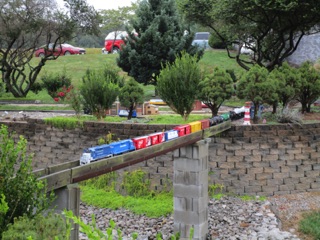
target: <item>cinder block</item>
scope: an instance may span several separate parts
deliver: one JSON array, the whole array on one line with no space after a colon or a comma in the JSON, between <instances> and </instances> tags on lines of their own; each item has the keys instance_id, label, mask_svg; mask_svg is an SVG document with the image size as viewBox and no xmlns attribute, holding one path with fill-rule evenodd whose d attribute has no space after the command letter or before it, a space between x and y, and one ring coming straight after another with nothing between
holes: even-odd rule
<instances>
[{"instance_id":1,"label":"cinder block","mask_svg":"<svg viewBox=\"0 0 320 240\"><path fill-rule=\"evenodd\" d=\"M295 190L295 185L293 184L288 184L284 185L280 185L279 187L279 191L291 191Z\"/></svg>"},{"instance_id":2,"label":"cinder block","mask_svg":"<svg viewBox=\"0 0 320 240\"><path fill-rule=\"evenodd\" d=\"M41 146L41 150L39 150L45 153L51 153L52 152L52 148L47 146Z\"/></svg>"},{"instance_id":3,"label":"cinder block","mask_svg":"<svg viewBox=\"0 0 320 240\"><path fill-rule=\"evenodd\" d=\"M205 161L208 162L207 160L203 160L186 158L175 158L174 163L174 169L178 171L201 171L206 169L208 164L209 163L205 163Z\"/></svg>"},{"instance_id":4,"label":"cinder block","mask_svg":"<svg viewBox=\"0 0 320 240\"><path fill-rule=\"evenodd\" d=\"M252 154L252 150L248 149L242 149L238 150L235 150L235 156L244 156L251 155Z\"/></svg>"},{"instance_id":5,"label":"cinder block","mask_svg":"<svg viewBox=\"0 0 320 240\"><path fill-rule=\"evenodd\" d=\"M273 173L273 179L282 179L290 177L289 176L289 172L283 172L285 173L282 172L280 173Z\"/></svg>"},{"instance_id":6,"label":"cinder block","mask_svg":"<svg viewBox=\"0 0 320 240\"><path fill-rule=\"evenodd\" d=\"M251 150L256 149L260 149L259 144L260 143L252 143L248 144L244 143L246 144L242 144L242 148L244 149Z\"/></svg>"},{"instance_id":7,"label":"cinder block","mask_svg":"<svg viewBox=\"0 0 320 240\"><path fill-rule=\"evenodd\" d=\"M263 156L271 154L270 153L270 149L259 149L255 150L252 150L252 154L253 156L258 155L263 155Z\"/></svg>"},{"instance_id":8,"label":"cinder block","mask_svg":"<svg viewBox=\"0 0 320 240\"><path fill-rule=\"evenodd\" d=\"M308 177L304 177L299 179L300 183L312 183L316 182L316 178L310 178L312 177L306 178Z\"/></svg>"},{"instance_id":9,"label":"cinder block","mask_svg":"<svg viewBox=\"0 0 320 240\"><path fill-rule=\"evenodd\" d=\"M263 167L258 167L254 168L248 169L248 174L262 174L263 172Z\"/></svg>"},{"instance_id":10,"label":"cinder block","mask_svg":"<svg viewBox=\"0 0 320 240\"><path fill-rule=\"evenodd\" d=\"M204 185L197 186L193 185L187 186L189 185L175 184L174 182L174 197L184 197L191 198L202 197L204 196L204 192L208 189L204 187Z\"/></svg>"},{"instance_id":11,"label":"cinder block","mask_svg":"<svg viewBox=\"0 0 320 240\"><path fill-rule=\"evenodd\" d=\"M208 182L208 170L204 170L206 171L197 172L183 171L174 171L174 181L176 184L195 185L197 186L206 182L207 180Z\"/></svg>"},{"instance_id":12,"label":"cinder block","mask_svg":"<svg viewBox=\"0 0 320 240\"><path fill-rule=\"evenodd\" d=\"M261 161L257 162L253 162L253 167L259 167L257 168L261 167L265 168L270 166L270 162L268 161Z\"/></svg>"},{"instance_id":13,"label":"cinder block","mask_svg":"<svg viewBox=\"0 0 320 240\"><path fill-rule=\"evenodd\" d=\"M295 184L295 190L304 190L312 188L311 187L310 183L297 183L299 184Z\"/></svg>"},{"instance_id":14,"label":"cinder block","mask_svg":"<svg viewBox=\"0 0 320 240\"><path fill-rule=\"evenodd\" d=\"M311 189L320 189L320 182L314 182L312 183L311 184Z\"/></svg>"},{"instance_id":15,"label":"cinder block","mask_svg":"<svg viewBox=\"0 0 320 240\"><path fill-rule=\"evenodd\" d=\"M262 192L267 192L271 193L272 192L273 193L279 191L279 186L262 186Z\"/></svg>"},{"instance_id":16,"label":"cinder block","mask_svg":"<svg viewBox=\"0 0 320 240\"><path fill-rule=\"evenodd\" d=\"M263 155L262 157L262 161L275 161L279 160L279 155L273 155L267 154L269 155Z\"/></svg>"},{"instance_id":17,"label":"cinder block","mask_svg":"<svg viewBox=\"0 0 320 240\"><path fill-rule=\"evenodd\" d=\"M271 149L270 150L270 154L273 155L282 155L286 153L286 150L285 149L281 149L273 148Z\"/></svg>"},{"instance_id":18,"label":"cinder block","mask_svg":"<svg viewBox=\"0 0 320 240\"><path fill-rule=\"evenodd\" d=\"M257 174L256 175L256 180L263 180L272 179L273 177L272 173L259 173Z\"/></svg>"},{"instance_id":19,"label":"cinder block","mask_svg":"<svg viewBox=\"0 0 320 240\"><path fill-rule=\"evenodd\" d=\"M227 162L240 162L244 160L244 156L227 156Z\"/></svg>"},{"instance_id":20,"label":"cinder block","mask_svg":"<svg viewBox=\"0 0 320 240\"><path fill-rule=\"evenodd\" d=\"M246 186L245 189L245 193L253 193L260 192L262 191L262 187L260 186Z\"/></svg>"},{"instance_id":21,"label":"cinder block","mask_svg":"<svg viewBox=\"0 0 320 240\"><path fill-rule=\"evenodd\" d=\"M220 156L234 156L234 151L232 150L228 150L228 151L224 149L217 149L217 155Z\"/></svg>"},{"instance_id":22,"label":"cinder block","mask_svg":"<svg viewBox=\"0 0 320 240\"><path fill-rule=\"evenodd\" d=\"M261 161L262 157L261 159L261 155L248 155L250 156L245 156L244 159L245 162L257 162Z\"/></svg>"},{"instance_id":23,"label":"cinder block","mask_svg":"<svg viewBox=\"0 0 320 240\"><path fill-rule=\"evenodd\" d=\"M289 177L291 178L287 178L283 179L283 181L285 185L289 185L298 184L300 182L300 178L295 178Z\"/></svg>"},{"instance_id":24,"label":"cinder block","mask_svg":"<svg viewBox=\"0 0 320 240\"><path fill-rule=\"evenodd\" d=\"M242 146L237 144L225 144L225 149L228 151L241 150L242 148Z\"/></svg>"},{"instance_id":25,"label":"cinder block","mask_svg":"<svg viewBox=\"0 0 320 240\"><path fill-rule=\"evenodd\" d=\"M250 180L248 186L267 186L267 181L266 179L263 179L259 180Z\"/></svg>"},{"instance_id":26,"label":"cinder block","mask_svg":"<svg viewBox=\"0 0 320 240\"><path fill-rule=\"evenodd\" d=\"M283 185L284 183L283 179L267 179L267 185L270 186Z\"/></svg>"},{"instance_id":27,"label":"cinder block","mask_svg":"<svg viewBox=\"0 0 320 240\"><path fill-rule=\"evenodd\" d=\"M192 198L180 197L174 197L174 210L177 211L192 211L193 206L192 205L192 200L193 200Z\"/></svg>"},{"instance_id":28,"label":"cinder block","mask_svg":"<svg viewBox=\"0 0 320 240\"><path fill-rule=\"evenodd\" d=\"M299 171L297 172L290 172L289 175L291 178L300 178L305 177L305 171Z\"/></svg>"},{"instance_id":29,"label":"cinder block","mask_svg":"<svg viewBox=\"0 0 320 240\"><path fill-rule=\"evenodd\" d=\"M218 163L218 167L222 169L227 169L234 168L235 167L235 163L233 162L221 162L223 163Z\"/></svg>"},{"instance_id":30,"label":"cinder block","mask_svg":"<svg viewBox=\"0 0 320 240\"><path fill-rule=\"evenodd\" d=\"M320 175L320 171L319 170L315 170L313 171L305 171L305 177L319 177Z\"/></svg>"},{"instance_id":31,"label":"cinder block","mask_svg":"<svg viewBox=\"0 0 320 240\"><path fill-rule=\"evenodd\" d=\"M280 142L278 143L277 144L277 148L280 149L292 149L293 145L292 142Z\"/></svg>"},{"instance_id":32,"label":"cinder block","mask_svg":"<svg viewBox=\"0 0 320 240\"><path fill-rule=\"evenodd\" d=\"M175 209L174 214L174 221L186 224L197 225L201 224L206 221L208 221L208 211L197 212L191 211L176 211Z\"/></svg>"}]
</instances>

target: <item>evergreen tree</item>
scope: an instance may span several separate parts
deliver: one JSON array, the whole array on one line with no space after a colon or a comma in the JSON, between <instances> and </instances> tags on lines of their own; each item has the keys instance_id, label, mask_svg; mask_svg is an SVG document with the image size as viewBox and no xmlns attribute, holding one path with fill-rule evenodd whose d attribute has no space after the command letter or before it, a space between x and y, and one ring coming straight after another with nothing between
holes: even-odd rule
<instances>
[{"instance_id":1,"label":"evergreen tree","mask_svg":"<svg viewBox=\"0 0 320 240\"><path fill-rule=\"evenodd\" d=\"M268 72L267 68L259 66L260 65L256 65L253 67L242 76L237 86L237 96L242 99L250 100L254 106L254 115L253 122L256 123L259 121L257 115L260 104L262 104L267 101L270 101L270 99L274 99L277 97L276 93L276 85L273 80L274 79L268 77L269 72Z\"/></svg>"},{"instance_id":2,"label":"evergreen tree","mask_svg":"<svg viewBox=\"0 0 320 240\"><path fill-rule=\"evenodd\" d=\"M320 94L320 75L319 73L313 66L310 62L304 62L299 69L300 75L301 73L300 84L300 88L298 89L297 96L297 100L301 103L302 109L302 113L306 113L305 112L309 113L311 110L311 105L319 98Z\"/></svg>"},{"instance_id":3,"label":"evergreen tree","mask_svg":"<svg viewBox=\"0 0 320 240\"><path fill-rule=\"evenodd\" d=\"M196 98L197 94L197 90L201 76L201 71L195 57L183 52L181 57L177 57L174 63L168 63L166 67L162 69L158 78L158 84L157 88L161 97L173 111L182 116L186 120L193 109L194 102Z\"/></svg>"},{"instance_id":4,"label":"evergreen tree","mask_svg":"<svg viewBox=\"0 0 320 240\"><path fill-rule=\"evenodd\" d=\"M192 55L197 55L198 59L203 55L203 51L197 47L192 45L193 36L192 32L186 33L187 27L183 25L177 10L175 0L146 0L141 1L136 12L136 18L131 21L131 25L135 32L131 32L127 26L128 37L124 39L125 43L117 61L119 67L120 67L131 76L139 83L156 85L156 79L159 74L162 67L169 63L173 63L177 55L183 50Z\"/></svg>"},{"instance_id":5,"label":"evergreen tree","mask_svg":"<svg viewBox=\"0 0 320 240\"><path fill-rule=\"evenodd\" d=\"M207 105L210 109L212 113L212 117L216 116L220 107L224 101L230 98L234 92L233 81L229 73L216 67L213 73L209 75L205 76L205 78L200 81L199 86L199 93L198 98Z\"/></svg>"}]
</instances>

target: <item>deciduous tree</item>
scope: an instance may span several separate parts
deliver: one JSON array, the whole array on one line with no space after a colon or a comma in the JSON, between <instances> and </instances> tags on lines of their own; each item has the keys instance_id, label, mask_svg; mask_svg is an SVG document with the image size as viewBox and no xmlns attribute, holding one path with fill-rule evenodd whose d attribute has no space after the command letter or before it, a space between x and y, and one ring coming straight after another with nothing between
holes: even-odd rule
<instances>
[{"instance_id":1,"label":"deciduous tree","mask_svg":"<svg viewBox=\"0 0 320 240\"><path fill-rule=\"evenodd\" d=\"M314 33L319 32L320 12L320 2L316 0L307 1L301 0L294 0L290 1L284 0L280 0L276 1L272 0L206 0L179 0L179 5L187 18L188 19L209 27L216 33L225 44L229 56L235 59L240 66L248 70L253 65L257 64L266 67L270 72L275 66L283 64L281 63L296 50L303 36ZM241 57L241 47L249 48L253 53L250 57ZM231 51L234 44L238 45L239 49L235 54Z\"/></svg>"},{"instance_id":2,"label":"deciduous tree","mask_svg":"<svg viewBox=\"0 0 320 240\"><path fill-rule=\"evenodd\" d=\"M96 11L86 3L86 0L64 0L66 10L62 10L58 8L55 1L49 0L1 0L0 5L0 68L2 80L8 90L16 97L25 97L36 81L38 75L42 68L48 60L54 60L59 58L52 53L34 62L31 61L37 48L41 46L48 47L51 42L56 46L59 44L72 39L77 29L81 28L83 33L98 33L98 28L99 18Z\"/></svg>"}]
</instances>

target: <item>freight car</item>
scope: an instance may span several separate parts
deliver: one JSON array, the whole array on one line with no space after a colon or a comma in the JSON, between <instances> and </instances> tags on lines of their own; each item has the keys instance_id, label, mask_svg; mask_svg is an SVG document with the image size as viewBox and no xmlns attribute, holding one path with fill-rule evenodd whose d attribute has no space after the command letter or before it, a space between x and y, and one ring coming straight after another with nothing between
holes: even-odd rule
<instances>
[{"instance_id":1,"label":"freight car","mask_svg":"<svg viewBox=\"0 0 320 240\"><path fill-rule=\"evenodd\" d=\"M84 150L82 155L80 159L80 165L84 165L97 160L110 157L128 152L137 150L145 148L156 144L160 144L163 142L172 140L189 134L195 132L199 131L221 123L230 119L231 121L239 119L244 116L245 108L237 108L232 111L216 116L212 118L193 122L175 127L174 129L163 132L155 133L144 136L137 137L132 139L128 139L99 146L91 147Z\"/></svg>"}]
</instances>

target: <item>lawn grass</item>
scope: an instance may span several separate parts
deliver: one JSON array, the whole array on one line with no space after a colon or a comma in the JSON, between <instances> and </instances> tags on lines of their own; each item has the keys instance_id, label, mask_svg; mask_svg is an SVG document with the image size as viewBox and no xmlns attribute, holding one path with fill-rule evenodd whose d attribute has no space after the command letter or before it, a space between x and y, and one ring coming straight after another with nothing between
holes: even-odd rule
<instances>
[{"instance_id":1,"label":"lawn grass","mask_svg":"<svg viewBox=\"0 0 320 240\"><path fill-rule=\"evenodd\" d=\"M115 191L107 191L89 186L81 186L82 193L81 196L81 200L88 205L93 205L100 208L107 208L115 210L121 208L125 208L131 211L136 214L143 214L149 217L158 217L165 216L173 212L173 194L165 192L157 194L153 196L143 197L138 197L124 196L120 194Z\"/></svg>"},{"instance_id":2,"label":"lawn grass","mask_svg":"<svg viewBox=\"0 0 320 240\"><path fill-rule=\"evenodd\" d=\"M315 239L320 239L320 212L319 210L314 212L306 214L302 217L305 217L299 223L299 231L301 231L303 233L313 237Z\"/></svg>"},{"instance_id":3,"label":"lawn grass","mask_svg":"<svg viewBox=\"0 0 320 240\"><path fill-rule=\"evenodd\" d=\"M39 75L37 81L41 82L41 77L46 74L56 74L60 73L65 69L67 75L71 77L72 84L77 87L81 85L83 77L87 69L96 70L102 69L106 67L112 67L118 70L119 74L127 79L128 77L127 73L122 71L117 65L116 60L118 56L117 54L102 54L100 48L86 48L87 54L81 55L62 56L55 60L46 62ZM226 50L207 50L199 63L202 69L212 69L217 66L226 69L234 69L237 76L240 76L243 70L238 65L235 60L228 58ZM44 90L37 94L29 92L26 99L39 100L43 103L55 103L45 90ZM141 85L144 90L144 98L146 101L153 97L154 97L154 86L150 85L147 86ZM9 93L3 95L0 99L13 99L15 98ZM33 58L30 65L35 65L39 62L39 58Z\"/></svg>"}]
</instances>

